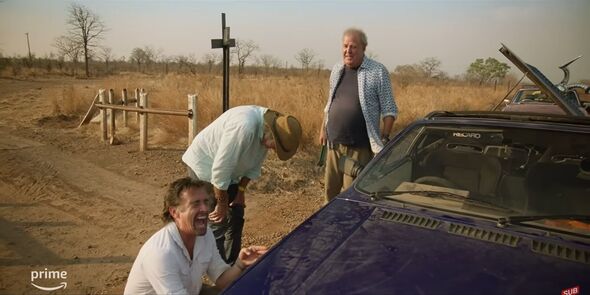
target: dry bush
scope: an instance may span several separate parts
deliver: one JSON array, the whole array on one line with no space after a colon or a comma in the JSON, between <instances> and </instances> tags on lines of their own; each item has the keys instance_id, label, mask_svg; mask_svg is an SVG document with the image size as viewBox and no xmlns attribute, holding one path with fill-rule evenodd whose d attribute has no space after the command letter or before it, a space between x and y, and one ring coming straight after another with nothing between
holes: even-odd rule
<instances>
[{"instance_id":1,"label":"dry bush","mask_svg":"<svg viewBox=\"0 0 590 295\"><path fill-rule=\"evenodd\" d=\"M88 87L69 85L62 88L53 89L49 95L53 109L53 113L57 115L61 114L71 116L79 116L84 114L87 110L92 100L96 94L95 89Z\"/></svg>"},{"instance_id":2,"label":"dry bush","mask_svg":"<svg viewBox=\"0 0 590 295\"><path fill-rule=\"evenodd\" d=\"M261 77L257 76L232 76L230 86L230 106L234 106L251 104L265 106L298 118L302 124L304 147L316 145L328 91L328 75L325 73L320 75L280 76ZM133 88L145 88L148 93L150 107L167 109L186 110L188 105L187 95L197 93L198 97L197 125L199 130L206 126L222 113L222 80L220 76L206 75L187 75L171 74L163 76L150 76L138 74L126 74L111 77L100 82L100 88L114 88L118 99L122 88L129 88L129 96L133 98ZM486 87L438 83L434 84L411 84L402 89L395 86L395 98L400 111L394 127L395 131L399 131L413 121L435 110L457 111L462 110L489 110L504 94L503 90L494 91L492 87ZM188 125L187 118L172 116L150 115L150 129L159 128L173 136L158 136L174 142L173 138L186 138Z\"/></svg>"}]
</instances>

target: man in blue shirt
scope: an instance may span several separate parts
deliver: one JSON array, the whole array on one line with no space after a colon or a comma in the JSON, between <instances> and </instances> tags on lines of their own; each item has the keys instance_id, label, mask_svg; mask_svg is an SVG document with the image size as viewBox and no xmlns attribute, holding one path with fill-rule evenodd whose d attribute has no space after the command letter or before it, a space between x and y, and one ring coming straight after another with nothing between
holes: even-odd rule
<instances>
[{"instance_id":1,"label":"man in blue shirt","mask_svg":"<svg viewBox=\"0 0 590 295\"><path fill-rule=\"evenodd\" d=\"M262 164L269 148L275 150L279 159L284 161L290 159L295 153L300 143L302 131L300 123L295 117L287 115L259 106L239 106L229 110L224 113L199 133L182 157L183 162L188 166L191 177L209 182L213 185L214 193L216 200L215 209L210 213L209 218L213 223L212 228L222 258L228 263L233 263L236 259L240 250L243 224L245 193L249 181L260 177Z\"/></svg>"},{"instance_id":2,"label":"man in blue shirt","mask_svg":"<svg viewBox=\"0 0 590 295\"><path fill-rule=\"evenodd\" d=\"M320 143L329 147L326 161L325 182L325 201L328 202L344 189L350 186L355 177L351 171L344 171L342 163L347 159L355 161L359 166L365 166L375 154L379 152L387 141L397 114L397 107L394 100L392 87L388 71L383 65L365 56L364 52L368 43L365 33L358 29L350 28L343 33L343 62L335 65L331 72L329 97L324 112L324 119L320 134ZM383 121L383 129L380 130L380 117Z\"/></svg>"}]
</instances>

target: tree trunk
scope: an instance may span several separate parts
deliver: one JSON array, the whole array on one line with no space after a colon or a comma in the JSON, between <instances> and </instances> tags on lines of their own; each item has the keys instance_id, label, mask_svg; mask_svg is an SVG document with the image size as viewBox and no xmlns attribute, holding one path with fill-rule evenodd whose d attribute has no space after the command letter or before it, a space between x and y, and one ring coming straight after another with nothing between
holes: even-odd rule
<instances>
[{"instance_id":1,"label":"tree trunk","mask_svg":"<svg viewBox=\"0 0 590 295\"><path fill-rule=\"evenodd\" d=\"M89 73L88 58L88 49L86 44L85 43L84 49L85 65L85 73L87 78L89 77Z\"/></svg>"}]
</instances>

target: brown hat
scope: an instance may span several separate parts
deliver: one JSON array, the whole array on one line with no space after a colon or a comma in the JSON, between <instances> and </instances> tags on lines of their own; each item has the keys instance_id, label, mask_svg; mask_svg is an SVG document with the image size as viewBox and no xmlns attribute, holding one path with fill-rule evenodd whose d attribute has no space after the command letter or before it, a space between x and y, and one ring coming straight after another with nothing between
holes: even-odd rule
<instances>
[{"instance_id":1,"label":"brown hat","mask_svg":"<svg viewBox=\"0 0 590 295\"><path fill-rule=\"evenodd\" d=\"M298 120L294 117L289 115L285 115L269 109L264 113L264 122L269 128L271 130L276 147L275 149L279 159L285 161L291 158L296 152L301 140L302 132L301 126Z\"/></svg>"}]
</instances>

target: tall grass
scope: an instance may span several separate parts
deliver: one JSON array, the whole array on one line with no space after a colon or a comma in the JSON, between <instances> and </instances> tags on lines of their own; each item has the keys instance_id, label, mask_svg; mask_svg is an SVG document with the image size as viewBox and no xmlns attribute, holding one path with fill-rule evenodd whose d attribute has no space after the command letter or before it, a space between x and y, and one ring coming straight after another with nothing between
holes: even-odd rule
<instances>
[{"instance_id":1,"label":"tall grass","mask_svg":"<svg viewBox=\"0 0 590 295\"><path fill-rule=\"evenodd\" d=\"M230 86L230 107L253 104L264 106L297 117L302 124L304 145L316 144L323 116L323 111L328 95L328 73L315 73L311 75L291 76L232 76ZM187 95L196 93L198 97L198 109L197 114L199 130L206 126L222 113L222 80L220 76L206 75L183 75L173 74L158 76L151 76L135 74L113 76L99 82L98 87L115 89L116 96L120 97L121 89L127 88L131 97L134 88L145 88L148 93L150 107L183 110L187 109ZM402 88L397 87L394 80L395 99L399 109L399 115L394 126L394 131L399 131L413 121L434 110L489 110L505 94L504 90L494 91L493 87L450 84L412 84ZM188 125L185 117L151 116L150 123L163 130L173 137L181 138L186 137Z\"/></svg>"}]
</instances>

